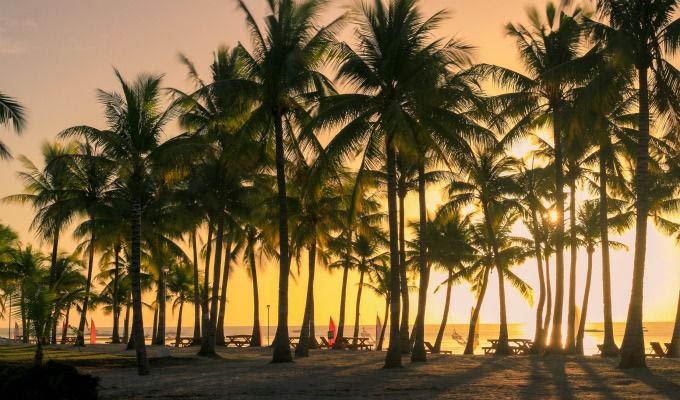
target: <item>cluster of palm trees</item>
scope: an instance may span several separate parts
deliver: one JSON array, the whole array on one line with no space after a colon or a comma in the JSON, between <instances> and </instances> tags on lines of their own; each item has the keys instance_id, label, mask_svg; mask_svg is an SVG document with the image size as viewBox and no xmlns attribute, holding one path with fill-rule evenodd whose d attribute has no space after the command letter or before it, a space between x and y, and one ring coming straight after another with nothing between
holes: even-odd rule
<instances>
[{"instance_id":1,"label":"cluster of palm trees","mask_svg":"<svg viewBox=\"0 0 680 400\"><path fill-rule=\"evenodd\" d=\"M668 60L680 46L680 23L675 0L598 0L594 14L567 1L528 11L529 24L507 24L506 34L515 40L526 73L472 61L473 47L458 38L438 38L435 31L448 21L446 11L424 17L416 0L367 0L326 25L318 21L330 2L323 0L272 0L262 27L242 1L238 2L252 36L252 46L217 49L208 82L199 76L191 60L181 57L196 88L190 92L162 88L162 76L142 75L129 82L117 72L119 92L97 92L106 116L106 127L74 126L59 133L60 142L43 145L43 169L22 157L25 192L5 199L31 204L37 213L31 227L54 246L49 261L28 246L10 245L5 269L17 283L36 273L52 300L36 320L21 309L22 322L34 321L36 337L56 339L56 321L76 303L80 310L78 341L82 344L88 309L102 305L114 315L113 342L119 341L119 316L125 307L124 339L136 349L139 374L148 373L142 322L142 291L155 288L153 343L164 344L167 301L179 308L178 337L184 303L195 305L194 339L203 355L212 355L223 339L229 271L239 254L252 279L254 308L253 345L261 345L257 283L259 258L279 261L278 324L273 345L273 362L292 361L288 332L288 285L292 261L309 260L306 304L296 356L305 357L316 344L314 328L314 275L317 262L343 271L338 337L344 335L348 272L359 272L354 338L358 336L361 289L369 288L385 298L385 316L390 328L385 368L399 367L406 352L414 362L426 360L424 326L431 267L447 273L445 311L434 348L440 350L453 285L467 279L476 295L465 353L472 353L476 326L491 274L497 274L501 324L496 354L509 354L505 287L506 280L531 302L534 291L511 269L535 257L539 281L534 352L582 352L595 248L602 248L605 355L620 355L620 367L645 366L642 309L647 219L672 236L680 234L680 225L672 220L678 204L678 72ZM607 236L636 226L633 283L625 337L620 351L613 339L609 249L624 247ZM588 258L581 321L576 321L577 249L585 248ZM82 259L58 253L59 237L73 221ZM1 96L0 122L23 123L21 110ZM428 213L427 186L443 190L447 201ZM405 221L405 197L416 191L419 213L416 221ZM411 276L417 277L418 302L414 327L409 327ZM536 144L521 160L511 154L513 144L529 138ZM355 33L352 43L340 42L335 35L349 21ZM88 271L78 290L62 289L78 283L67 274L81 267ZM165 140L166 126L176 119L182 133ZM680 327L677 322L671 354L680 356ZM488 95L483 89L490 81L503 89L500 95ZM513 234L518 222L528 227L529 238ZM101 254L100 273L93 277L94 253ZM577 202L577 193L586 188L595 198ZM22 302L33 296L30 287L20 284ZM567 299L566 338L562 339L566 287ZM103 285L101 293L92 293L93 278ZM567 288L564 252L570 250ZM335 80L323 74L334 65ZM550 126L548 138L535 133ZM556 273L551 277L550 260L554 256ZM129 309L133 326L128 336ZM376 346L382 349L384 330ZM406 227L414 233L407 241Z\"/></svg>"}]
</instances>

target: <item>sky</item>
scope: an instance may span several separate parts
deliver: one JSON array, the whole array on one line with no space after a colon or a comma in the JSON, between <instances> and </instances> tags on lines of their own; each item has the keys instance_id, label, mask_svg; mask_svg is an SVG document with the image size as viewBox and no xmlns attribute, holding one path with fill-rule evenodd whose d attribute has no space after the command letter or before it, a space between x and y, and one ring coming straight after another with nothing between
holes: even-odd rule
<instances>
[{"instance_id":1,"label":"sky","mask_svg":"<svg viewBox=\"0 0 680 400\"><path fill-rule=\"evenodd\" d=\"M117 90L113 69L117 67L128 80L143 72L164 74L164 86L191 90L185 69L177 60L180 52L193 60L202 76L207 77L213 53L220 45L235 46L239 41L251 48L243 16L233 0L89 0L63 0L52 2L41 0L5 0L0 11L0 91L18 99L28 108L28 126L22 136L16 136L5 127L0 127L0 137L15 155L24 155L40 164L40 144L47 140L54 140L57 133L70 126L84 124L103 127L104 119L94 89ZM544 0L422 0L421 5L424 14L429 15L444 8L450 11L450 17L437 32L438 36L462 38L477 48L475 60L521 70L512 40L504 37L503 26L509 22L526 22L526 6L544 7ZM645 281L644 317L648 321L670 321L674 319L680 280L678 265L680 251L673 239L663 236L650 226ZM244 263L233 265L228 290L226 325L243 326L252 324L252 287ZM612 253L613 316L615 321L625 321L632 278L633 232L616 238L629 245L630 252L616 251ZM324 324L330 316L338 320L342 272L317 268L315 289L317 324ZM276 325L278 265L265 261L259 267L260 316L263 327L267 324L267 304L271 304L270 324ZM33 213L29 206L1 203L0 221L18 231L23 242L33 242L48 253L50 245L39 241L29 229ZM300 325L303 313L307 278L305 258L299 275L291 281L289 299L289 325ZM467 323L474 298L466 284L454 287L449 323ZM507 288L508 320L515 323L533 323L535 311L513 288ZM440 323L442 315L445 290L434 291L446 276L433 270L425 323ZM593 282L588 319L594 322L603 321L600 254L598 250L594 256ZM21 192L22 186L15 174L21 165L16 161L0 161L0 197ZM499 322L498 285L493 274L481 314L481 323ZM383 315L384 301L364 290L361 307L361 324L374 324L376 314ZM358 273L351 272L348 285L347 322L353 325ZM538 281L535 260L531 259L514 271L535 288ZM586 254L580 251L577 263L577 305L581 302L586 268ZM334 0L322 20L331 20L355 1ZM246 0L259 22L264 15L266 1ZM406 219L417 219L417 197L411 194L407 201ZM76 243L66 231L61 242L60 250L71 252ZM93 316L97 326L111 326L111 317L97 311ZM429 191L428 205L433 211L442 200L438 192ZM192 307L185 307L183 325L192 325ZM351 41L352 26L347 25L340 37ZM167 326L176 326L176 315L169 313ZM151 324L152 314L147 312L144 325ZM414 311L417 294L413 293L410 300ZM565 266L569 265L569 254L565 251ZM167 132L171 135L178 130L173 126ZM551 273L554 282L554 258Z\"/></svg>"}]
</instances>

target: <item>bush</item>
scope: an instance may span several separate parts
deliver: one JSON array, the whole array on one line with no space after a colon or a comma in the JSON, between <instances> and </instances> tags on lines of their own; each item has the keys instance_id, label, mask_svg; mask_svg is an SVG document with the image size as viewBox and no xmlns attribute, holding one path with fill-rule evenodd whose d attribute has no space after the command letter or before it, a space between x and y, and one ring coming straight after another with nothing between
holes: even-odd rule
<instances>
[{"instance_id":1,"label":"bush","mask_svg":"<svg viewBox=\"0 0 680 400\"><path fill-rule=\"evenodd\" d=\"M88 374L81 374L74 367L50 361L44 365L28 367L16 366L0 366L0 399L33 400L43 399L58 400L82 400L97 399L98 378Z\"/></svg>"}]
</instances>

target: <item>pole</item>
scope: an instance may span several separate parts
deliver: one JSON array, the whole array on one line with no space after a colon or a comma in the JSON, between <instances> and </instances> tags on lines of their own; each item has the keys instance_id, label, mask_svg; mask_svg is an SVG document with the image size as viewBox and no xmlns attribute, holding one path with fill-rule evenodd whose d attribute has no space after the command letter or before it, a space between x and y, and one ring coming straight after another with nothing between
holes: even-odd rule
<instances>
[{"instance_id":1,"label":"pole","mask_svg":"<svg viewBox=\"0 0 680 400\"><path fill-rule=\"evenodd\" d=\"M270 335L270 328L269 330L270 325L269 314L270 306L268 303L267 308L267 330L268 348L270 345L269 341Z\"/></svg>"}]
</instances>

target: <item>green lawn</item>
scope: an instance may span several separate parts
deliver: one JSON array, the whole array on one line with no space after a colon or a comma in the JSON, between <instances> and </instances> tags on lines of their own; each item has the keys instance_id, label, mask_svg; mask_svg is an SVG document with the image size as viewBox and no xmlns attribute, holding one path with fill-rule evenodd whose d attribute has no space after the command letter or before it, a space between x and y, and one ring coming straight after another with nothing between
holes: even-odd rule
<instances>
[{"instance_id":1,"label":"green lawn","mask_svg":"<svg viewBox=\"0 0 680 400\"><path fill-rule=\"evenodd\" d=\"M135 359L131 357L111 354L82 351L76 348L72 349L68 349L50 348L44 348L44 361L53 360L66 364L76 366L95 366L118 367L130 367L135 365ZM35 351L35 346L22 346L0 345L0 364L29 364L33 362Z\"/></svg>"}]
</instances>

